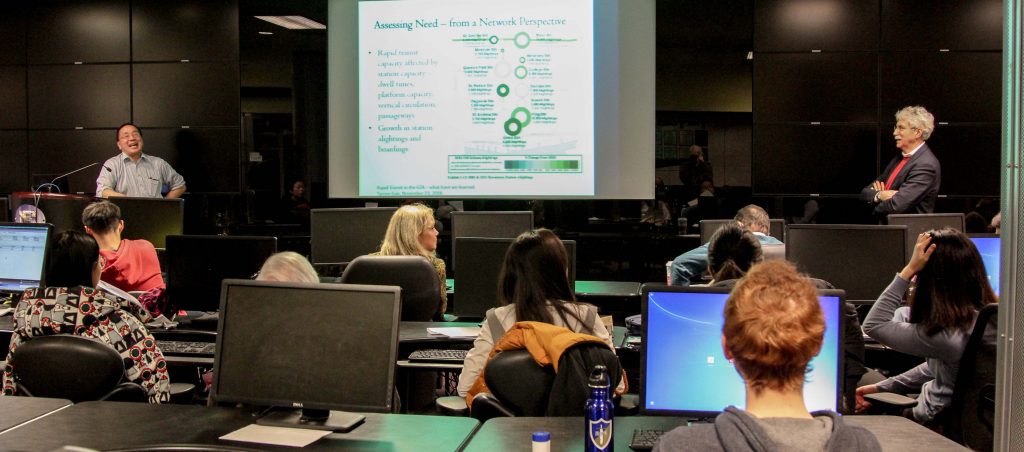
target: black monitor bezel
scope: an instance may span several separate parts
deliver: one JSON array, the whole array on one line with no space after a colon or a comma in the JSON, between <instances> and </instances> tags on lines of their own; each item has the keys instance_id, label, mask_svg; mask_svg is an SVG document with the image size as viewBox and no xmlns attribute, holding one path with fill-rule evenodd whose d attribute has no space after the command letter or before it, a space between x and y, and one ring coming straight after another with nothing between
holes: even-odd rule
<instances>
[{"instance_id":1,"label":"black monitor bezel","mask_svg":"<svg viewBox=\"0 0 1024 452\"><path fill-rule=\"evenodd\" d=\"M49 223L29 223L7 222L0 222L0 227L15 227L31 229L46 229L46 234L44 247L44 255L40 271L39 280L38 278L40 288L46 287L45 277L48 264L51 242L54 236L54 226ZM9 293L12 291L6 291L0 290L0 292Z\"/></svg>"},{"instance_id":2,"label":"black monitor bezel","mask_svg":"<svg viewBox=\"0 0 1024 452\"><path fill-rule=\"evenodd\" d=\"M651 409L647 408L647 387L646 383L647 361L647 341L649 337L648 326L649 307L648 296L652 292L700 293L727 294L731 293L731 288L721 287L691 286L674 286L648 283L641 286L641 327L643 340L641 345L639 377L640 385L639 403L640 415L663 416L677 416L695 418L710 418L718 415L722 411L680 410L673 410ZM838 298L838 316L839 322L837 334L837 367L836 398L835 405L838 411L843 405L844 393L845 369L844 365L845 355L844 330L846 320L844 315L845 291L836 289L816 289L818 296L832 296ZM679 384L692 385L699 385L700 382L687 381L683 375Z\"/></svg>"},{"instance_id":3,"label":"black monitor bezel","mask_svg":"<svg viewBox=\"0 0 1024 452\"><path fill-rule=\"evenodd\" d=\"M220 317L217 328L217 338L214 359L214 369L223 369L221 361L223 354L225 326L230 322L231 313L228 306L228 286L239 286L308 289L332 291L354 291L380 293L392 293L394 306L392 310L391 329L391 346L387 352L388 363L397 363L401 310L401 288L396 286L363 285L320 283L299 283L234 279L224 279L222 283L219 309ZM368 406L293 400L284 400L256 397L223 396L220 392L220 372L216 372L210 390L210 398L220 403L245 403L260 406L271 406L277 408L312 410L328 410L358 412L375 412L386 413L391 412L395 402L393 390L387 392L385 406ZM387 388L395 388L395 366L388 366L390 370L385 377ZM358 354L365 351L353 351ZM259 371L258 365L253 371Z\"/></svg>"}]
</instances>

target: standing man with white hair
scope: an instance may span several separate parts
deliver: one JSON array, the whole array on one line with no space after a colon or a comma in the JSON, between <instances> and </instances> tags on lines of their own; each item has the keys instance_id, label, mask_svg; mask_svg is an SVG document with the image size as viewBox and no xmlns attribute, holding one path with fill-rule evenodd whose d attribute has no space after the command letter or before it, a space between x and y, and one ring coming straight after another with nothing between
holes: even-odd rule
<instances>
[{"instance_id":1,"label":"standing man with white hair","mask_svg":"<svg viewBox=\"0 0 1024 452\"><path fill-rule=\"evenodd\" d=\"M874 205L874 213L878 216L884 216L891 213L933 213L941 181L941 168L938 160L925 142L934 130L934 116L921 106L907 106L895 114L896 123L893 133L896 146L901 151L901 155L893 158L879 177L862 190L860 198L864 201Z\"/></svg>"}]
</instances>

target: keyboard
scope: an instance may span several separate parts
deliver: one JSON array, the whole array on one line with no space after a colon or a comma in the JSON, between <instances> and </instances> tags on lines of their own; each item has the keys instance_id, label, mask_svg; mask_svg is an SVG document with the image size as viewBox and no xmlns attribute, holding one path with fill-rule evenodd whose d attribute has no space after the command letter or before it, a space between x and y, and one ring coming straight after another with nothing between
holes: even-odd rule
<instances>
[{"instance_id":1,"label":"keyboard","mask_svg":"<svg viewBox=\"0 0 1024 452\"><path fill-rule=\"evenodd\" d=\"M457 363L461 364L465 359L468 350L452 349L427 349L425 350L419 350L412 352L409 356L408 361L419 362Z\"/></svg>"},{"instance_id":2,"label":"keyboard","mask_svg":"<svg viewBox=\"0 0 1024 452\"><path fill-rule=\"evenodd\" d=\"M652 450L660 438L665 432L661 430L651 430L635 429L629 445L630 449L641 451L647 451Z\"/></svg>"},{"instance_id":3,"label":"keyboard","mask_svg":"<svg viewBox=\"0 0 1024 452\"><path fill-rule=\"evenodd\" d=\"M212 342L173 341L163 340L158 340L157 345L164 354L183 355L201 355L212 356L214 355L216 343Z\"/></svg>"}]
</instances>

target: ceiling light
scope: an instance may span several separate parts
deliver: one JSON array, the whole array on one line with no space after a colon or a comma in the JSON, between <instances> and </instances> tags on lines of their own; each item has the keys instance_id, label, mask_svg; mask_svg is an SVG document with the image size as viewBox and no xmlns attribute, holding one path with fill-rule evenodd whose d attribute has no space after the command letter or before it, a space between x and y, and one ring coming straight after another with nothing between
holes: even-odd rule
<instances>
[{"instance_id":1,"label":"ceiling light","mask_svg":"<svg viewBox=\"0 0 1024 452\"><path fill-rule=\"evenodd\" d=\"M273 35L273 32L263 31L259 31L258 34L263 35Z\"/></svg>"},{"instance_id":2,"label":"ceiling light","mask_svg":"<svg viewBox=\"0 0 1024 452\"><path fill-rule=\"evenodd\" d=\"M325 25L303 16L253 16L257 18L288 29L326 29Z\"/></svg>"}]
</instances>

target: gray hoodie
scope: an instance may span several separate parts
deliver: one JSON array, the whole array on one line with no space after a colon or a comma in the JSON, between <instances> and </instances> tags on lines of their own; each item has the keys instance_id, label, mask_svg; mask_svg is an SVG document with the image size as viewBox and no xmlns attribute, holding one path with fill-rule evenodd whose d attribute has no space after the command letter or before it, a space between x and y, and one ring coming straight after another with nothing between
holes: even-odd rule
<instances>
[{"instance_id":1,"label":"gray hoodie","mask_svg":"<svg viewBox=\"0 0 1024 452\"><path fill-rule=\"evenodd\" d=\"M697 450L702 452L721 451L735 452L744 451L760 451L769 452L789 450L840 451L881 451L881 446L872 433L860 427L846 425L840 416L830 411L819 411L811 413L815 420L804 420L805 425L798 419L777 420L772 418L759 419L740 409L730 406L716 418L713 424L699 424L679 427L663 435L653 451L690 451ZM807 448L796 448L783 446L774 440L784 434L788 444L805 444ZM819 429L831 423L831 436L825 439Z\"/></svg>"}]
</instances>

